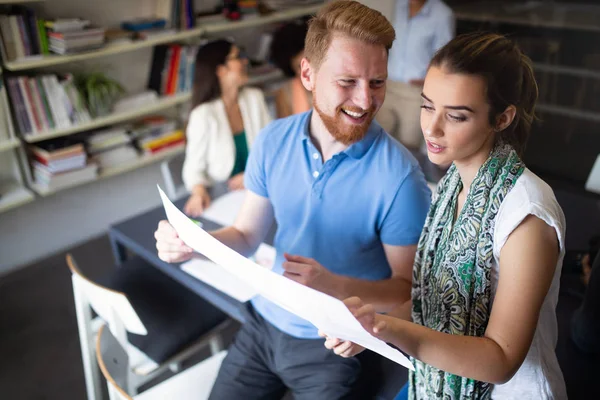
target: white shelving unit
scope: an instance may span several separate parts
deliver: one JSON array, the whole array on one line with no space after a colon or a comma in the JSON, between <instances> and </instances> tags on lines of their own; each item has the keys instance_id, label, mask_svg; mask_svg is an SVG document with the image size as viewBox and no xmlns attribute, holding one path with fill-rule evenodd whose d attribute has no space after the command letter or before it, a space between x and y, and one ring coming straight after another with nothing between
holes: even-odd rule
<instances>
[{"instance_id":1,"label":"white shelving unit","mask_svg":"<svg viewBox=\"0 0 600 400\"><path fill-rule=\"evenodd\" d=\"M0 184L0 192L3 194L0 198L0 213L7 211L11 209L28 203L34 200L34 196L31 191L27 189L21 184L17 182L10 182L8 183Z\"/></svg>"},{"instance_id":2,"label":"white shelving unit","mask_svg":"<svg viewBox=\"0 0 600 400\"><path fill-rule=\"evenodd\" d=\"M51 130L47 132L24 136L24 140L29 143L33 143L54 138L70 135L75 133L87 131L106 126L133 120L145 116L168 109L176 105L187 102L192 96L188 93L170 96L166 96L157 101L142 108L124 112L116 113L94 119L89 122L72 126L68 128Z\"/></svg>"},{"instance_id":3,"label":"white shelving unit","mask_svg":"<svg viewBox=\"0 0 600 400\"><path fill-rule=\"evenodd\" d=\"M323 3L276 12L264 16L247 16L239 21L227 21L202 24L201 21L195 28L144 40L140 40L110 44L100 49L71 55L55 55L35 56L4 63L3 68L12 72L27 71L125 53L148 48L158 45L216 36L232 31L257 27L262 25L285 21L316 13ZM0 142L0 151L12 151L17 161L14 166L16 170L20 169L24 175L19 174L17 179L13 182L6 183L9 187L0 198L0 212L34 200L34 194L24 186L23 181L39 196L44 197L66 189L94 182L106 178L122 174L169 158L185 152L184 145L157 154L141 156L133 162L101 170L96 178L83 182L75 182L71 185L55 190L49 190L33 181L25 153L25 146L12 134L10 139ZM22 139L29 144L125 122L131 121L185 104L192 98L190 93L161 97L157 102L130 111L115 113L94 119L89 122L72 126L64 129L56 129L40 133L26 135ZM248 85L257 85L283 78L283 73L278 70L259 75L250 76ZM37 0L0 0L0 4L32 3Z\"/></svg>"},{"instance_id":4,"label":"white shelving unit","mask_svg":"<svg viewBox=\"0 0 600 400\"><path fill-rule=\"evenodd\" d=\"M239 21L233 21L205 24L192 29L144 40L140 40L106 46L100 49L71 55L58 55L36 56L5 63L5 69L12 71L22 71L92 59L105 56L133 51L158 45L198 38L204 35L213 35L230 31L255 27L271 23L284 21L315 13L322 5L307 6L291 10L276 12L266 16L248 17Z\"/></svg>"},{"instance_id":5,"label":"white shelving unit","mask_svg":"<svg viewBox=\"0 0 600 400\"><path fill-rule=\"evenodd\" d=\"M20 143L18 139L14 138L11 138L7 140L1 140L0 143L0 152L12 149L19 147Z\"/></svg>"},{"instance_id":6,"label":"white shelving unit","mask_svg":"<svg viewBox=\"0 0 600 400\"><path fill-rule=\"evenodd\" d=\"M109 168L99 171L98 176L95 178L87 181L74 183L57 190L49 190L42 186L34 182L30 184L32 188L39 196L45 197L70 188L80 186L106 178L122 174L163 160L182 153L185 151L185 146L181 145L171 149L163 151L154 155L144 155L132 162Z\"/></svg>"}]
</instances>

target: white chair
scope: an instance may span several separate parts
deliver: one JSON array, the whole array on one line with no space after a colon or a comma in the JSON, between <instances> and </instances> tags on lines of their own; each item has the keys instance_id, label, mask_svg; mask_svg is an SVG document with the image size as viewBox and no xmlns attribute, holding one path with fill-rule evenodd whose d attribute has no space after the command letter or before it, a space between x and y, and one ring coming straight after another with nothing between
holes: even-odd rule
<instances>
[{"instance_id":1,"label":"white chair","mask_svg":"<svg viewBox=\"0 0 600 400\"><path fill-rule=\"evenodd\" d=\"M161 164L161 172L164 182L165 193L166 193L170 200L174 201L188 194L187 190L184 185L182 178L182 171L185 158L185 154L182 153L164 161Z\"/></svg>"},{"instance_id":2,"label":"white chair","mask_svg":"<svg viewBox=\"0 0 600 400\"><path fill-rule=\"evenodd\" d=\"M127 353L118 341L104 325L99 330L96 342L96 356L100 368L107 382L108 390L112 400L164 400L168 399L187 400L204 400L208 398L217 376L221 364L227 352L223 351L217 353L178 374L163 381L139 394L130 391L131 367Z\"/></svg>"},{"instance_id":3,"label":"white chair","mask_svg":"<svg viewBox=\"0 0 600 400\"><path fill-rule=\"evenodd\" d=\"M167 369L177 372L180 363L208 345L214 355L223 349L220 333L232 322L224 313L139 258L135 257L126 262L105 280L105 285L94 282L85 277L77 266L72 256L67 254L67 263L71 272L88 400L101 400L100 376L93 349L94 337L104 320L108 325L112 333L127 351L131 374L129 381L128 393L134 393L139 387ZM92 318L91 308L98 314L100 318Z\"/></svg>"}]
</instances>

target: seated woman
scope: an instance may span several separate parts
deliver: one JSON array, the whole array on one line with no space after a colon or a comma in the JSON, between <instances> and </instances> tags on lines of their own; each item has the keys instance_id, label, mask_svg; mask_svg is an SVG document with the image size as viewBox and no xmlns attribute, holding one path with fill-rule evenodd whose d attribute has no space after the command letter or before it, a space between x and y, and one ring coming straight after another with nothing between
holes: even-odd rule
<instances>
[{"instance_id":1,"label":"seated woman","mask_svg":"<svg viewBox=\"0 0 600 400\"><path fill-rule=\"evenodd\" d=\"M184 208L185 212L192 217L199 216L211 201L208 189L213 183L227 181L231 190L243 188L243 175L249 151L256 136L271 120L263 94L260 90L252 88L242 88L248 79L247 71L247 60L241 57L239 48L227 40L216 40L205 45L199 49L196 59L191 111L186 131L187 141L185 159L183 167L183 181L191 195Z\"/></svg>"},{"instance_id":2,"label":"seated woman","mask_svg":"<svg viewBox=\"0 0 600 400\"><path fill-rule=\"evenodd\" d=\"M565 385L555 352L558 334L555 309L558 299L561 268L565 250L565 218L551 188L527 168L521 158L530 132L538 91L530 61L513 42L500 35L477 32L457 37L437 52L429 66L422 93L421 127L426 141L429 159L436 164L453 163L438 185L420 238L413 268L412 299L388 315L377 314L371 305L365 305L356 297L346 300L346 304L367 331L409 354L415 368L409 375L408 391L411 399L567 399ZM352 355L361 349L351 343L329 338L325 346L344 356Z\"/></svg>"},{"instance_id":3,"label":"seated woman","mask_svg":"<svg viewBox=\"0 0 600 400\"><path fill-rule=\"evenodd\" d=\"M288 79L277 91L275 95L275 99L277 114L277 118L283 118L291 115L309 111L312 106L311 93L307 91L302 84L300 78L300 63L303 57L304 51L304 43L307 31L307 25L304 21L303 23L291 23L284 25L277 30L274 35L270 50L271 60L285 75Z\"/></svg>"}]
</instances>

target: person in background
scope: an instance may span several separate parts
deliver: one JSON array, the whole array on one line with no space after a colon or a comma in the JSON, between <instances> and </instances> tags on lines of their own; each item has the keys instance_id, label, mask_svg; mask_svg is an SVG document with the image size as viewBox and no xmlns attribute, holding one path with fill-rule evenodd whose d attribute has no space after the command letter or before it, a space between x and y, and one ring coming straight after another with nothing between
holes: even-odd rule
<instances>
[{"instance_id":1,"label":"person in background","mask_svg":"<svg viewBox=\"0 0 600 400\"><path fill-rule=\"evenodd\" d=\"M430 61L436 51L452 39L455 34L455 19L452 11L442 0L396 0L395 13L393 23L397 37L396 41L390 52L388 63L388 78L386 100L377 118L379 122L385 130L411 150L418 150L422 142L422 135L419 124L420 98L424 78Z\"/></svg>"},{"instance_id":2,"label":"person in background","mask_svg":"<svg viewBox=\"0 0 600 400\"><path fill-rule=\"evenodd\" d=\"M565 218L551 188L527 168L521 159L531 129L538 92L531 62L512 41L500 35L477 32L455 38L435 54L427 72L422 93L421 125L430 161L436 164L453 162L438 186L420 239L413 270L412 289L412 310L410 314L383 315L357 297L345 300L347 305L368 332L408 353L416 370L409 373L409 383L403 394L418 400L447 399L567 399L566 388L555 352L558 334L556 314L563 257L565 253ZM325 346L344 356L351 356L361 349L357 346L328 337Z\"/></svg>"},{"instance_id":3,"label":"person in background","mask_svg":"<svg viewBox=\"0 0 600 400\"><path fill-rule=\"evenodd\" d=\"M273 39L270 48L270 56L272 63L282 70L287 79L285 83L279 88L275 94L275 100L277 115L278 118L283 118L291 115L305 112L311 110L312 104L311 93L303 87L300 77L300 63L304 55L304 45L308 27L305 21L300 21L282 25L278 30L274 32Z\"/></svg>"},{"instance_id":4,"label":"person in background","mask_svg":"<svg viewBox=\"0 0 600 400\"><path fill-rule=\"evenodd\" d=\"M391 137L373 120L385 97L388 52L395 37L393 27L382 14L356 1L333 1L325 4L310 22L300 76L306 89L313 93L313 110L274 121L261 132L252 149L245 175L246 196L240 211L233 225L210 233L217 239L244 256L252 256L276 221L274 246L277 253L273 271L291 280L340 299L358 295L377 305L379 311L389 311L410 303L411 273L417 242L430 201L430 192L417 162L407 149ZM258 295L247 304L246 320L229 349L212 390L210 399L281 399L288 388L297 400L369 399L357 388L363 363L358 358L344 359L325 349L315 326ZM168 221L160 221L156 234L158 257L167 262L181 262L194 256L192 249L185 245Z\"/></svg>"},{"instance_id":5,"label":"person in background","mask_svg":"<svg viewBox=\"0 0 600 400\"><path fill-rule=\"evenodd\" d=\"M191 111L186 129L187 143L182 175L184 183L191 195L183 208L187 215L194 217L199 216L209 205L211 200L208 189L213 183L227 181L230 190L243 189L244 171L250 148L259 132L263 128L271 121L263 93L259 89L242 87L248 81L247 68L247 60L241 56L239 48L228 40L216 40L201 47L198 51L196 59Z\"/></svg>"}]
</instances>

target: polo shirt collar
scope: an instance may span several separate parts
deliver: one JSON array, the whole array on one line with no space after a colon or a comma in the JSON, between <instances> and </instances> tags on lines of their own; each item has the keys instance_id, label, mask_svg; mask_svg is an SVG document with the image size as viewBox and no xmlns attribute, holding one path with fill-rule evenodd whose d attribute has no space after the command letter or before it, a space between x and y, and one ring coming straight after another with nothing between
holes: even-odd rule
<instances>
[{"instance_id":1,"label":"polo shirt collar","mask_svg":"<svg viewBox=\"0 0 600 400\"><path fill-rule=\"evenodd\" d=\"M375 140L381 133L382 129L378 123L374 119L371 123L364 138L358 142L352 144L342 152L355 159L359 159L363 157L371 147ZM309 128L313 110L308 112L303 131L302 140L310 142L310 137Z\"/></svg>"}]
</instances>

